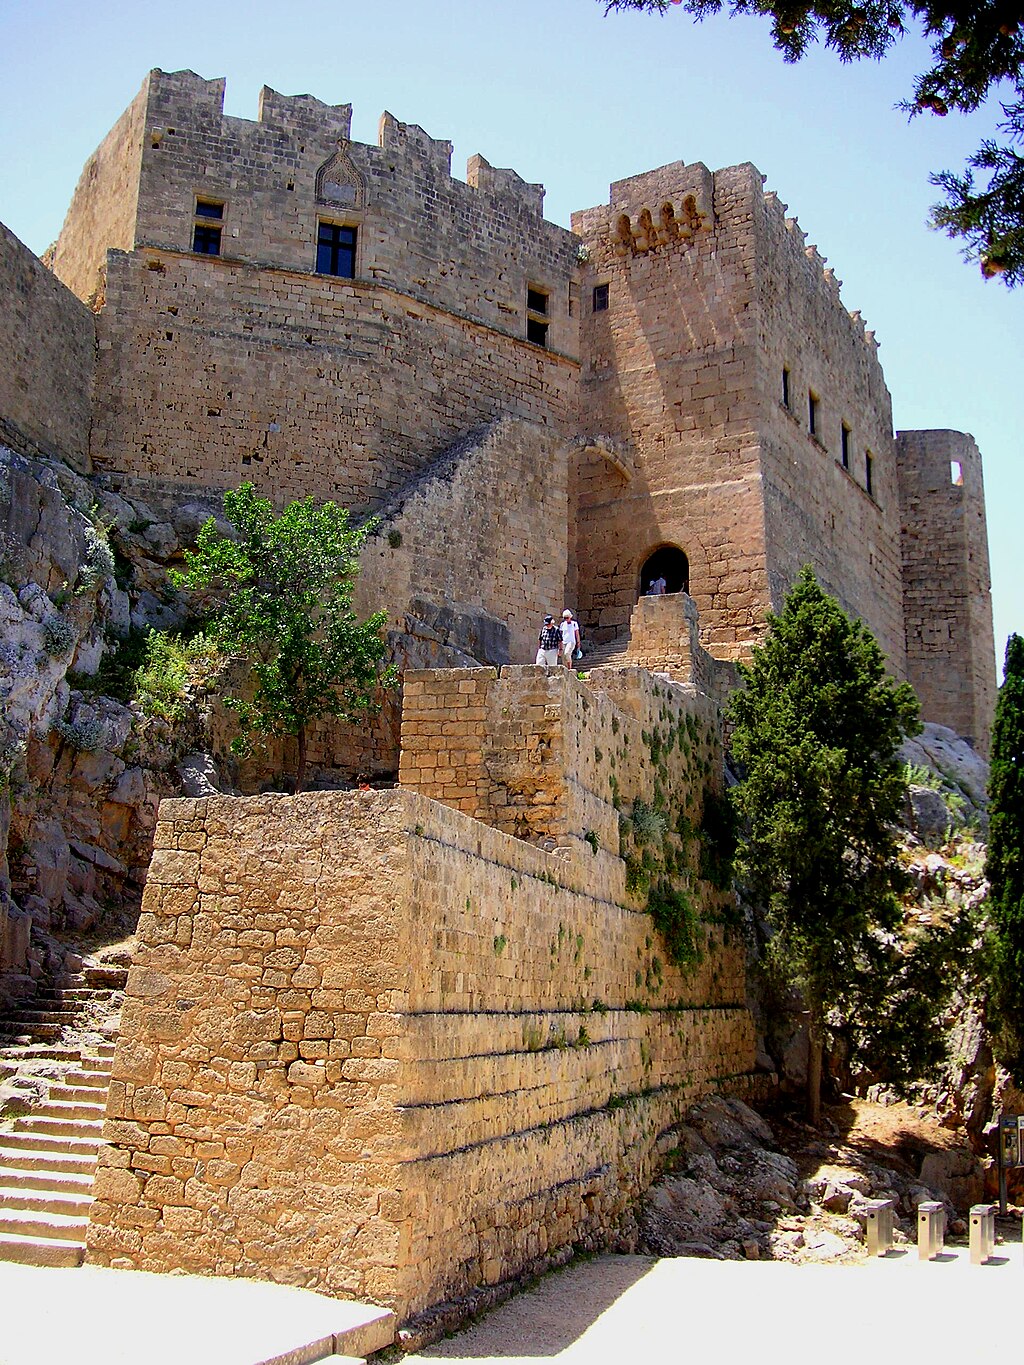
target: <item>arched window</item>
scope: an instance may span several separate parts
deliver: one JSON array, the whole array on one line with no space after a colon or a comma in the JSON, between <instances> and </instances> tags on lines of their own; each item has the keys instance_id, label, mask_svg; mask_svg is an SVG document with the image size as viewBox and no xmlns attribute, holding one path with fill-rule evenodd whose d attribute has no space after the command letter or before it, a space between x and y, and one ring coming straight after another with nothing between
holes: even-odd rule
<instances>
[{"instance_id":1,"label":"arched window","mask_svg":"<svg viewBox=\"0 0 1024 1365\"><path fill-rule=\"evenodd\" d=\"M640 572L640 595L649 594L652 584L664 579L666 593L689 592L689 566L686 554L674 545L663 545L653 552L645 561Z\"/></svg>"}]
</instances>

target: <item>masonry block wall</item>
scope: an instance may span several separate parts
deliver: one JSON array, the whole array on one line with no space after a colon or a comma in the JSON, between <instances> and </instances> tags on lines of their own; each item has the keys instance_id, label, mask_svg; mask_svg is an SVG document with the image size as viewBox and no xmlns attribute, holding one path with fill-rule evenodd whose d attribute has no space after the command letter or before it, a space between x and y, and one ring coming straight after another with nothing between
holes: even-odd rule
<instances>
[{"instance_id":1,"label":"masonry block wall","mask_svg":"<svg viewBox=\"0 0 1024 1365\"><path fill-rule=\"evenodd\" d=\"M89 436L96 347L94 317L8 229L0 223L0 352L0 440L22 453L63 458L79 471L89 470Z\"/></svg>"},{"instance_id":2,"label":"masonry block wall","mask_svg":"<svg viewBox=\"0 0 1024 1365\"><path fill-rule=\"evenodd\" d=\"M455 439L510 412L569 431L575 427L576 320L569 315L569 283L576 266L576 240L541 216L543 191L474 157L469 185L450 177L450 145L384 115L378 148L348 142L350 109L263 91L258 122L223 117L223 84L187 73L152 72L142 93L144 127L131 111L117 141L132 135L141 169L132 239L106 221L97 203L117 181L113 173L77 195L54 257L58 272L97 236L114 249L107 259L100 321L100 371L93 448L96 468L205 487L230 487L249 477L279 501L313 492L356 506L375 505ZM358 235L354 279L315 273L319 223L350 225ZM215 256L192 253L197 203L216 206L221 251ZM546 348L526 341L527 288L545 298Z\"/></svg>"},{"instance_id":3,"label":"masonry block wall","mask_svg":"<svg viewBox=\"0 0 1024 1365\"><path fill-rule=\"evenodd\" d=\"M952 430L900 432L896 446L902 520L903 597L909 678L921 700L923 718L947 725L972 741L987 756L996 694L996 666L992 624L989 564L981 456L972 437Z\"/></svg>"},{"instance_id":4,"label":"masonry block wall","mask_svg":"<svg viewBox=\"0 0 1024 1365\"><path fill-rule=\"evenodd\" d=\"M433 637L487 663L532 662L544 613L560 611L564 605L569 444L547 425L510 418L457 444L380 509L380 527L363 549L356 605L363 610L387 609L393 626L418 638Z\"/></svg>"},{"instance_id":5,"label":"masonry block wall","mask_svg":"<svg viewBox=\"0 0 1024 1365\"><path fill-rule=\"evenodd\" d=\"M650 677L619 675L622 710L568 678L549 678L548 703L576 722L575 742L555 806L575 829L549 852L410 790L164 802L118 1043L87 1254L94 1263L261 1276L388 1303L404 1317L469 1288L543 1266L569 1244L602 1245L651 1176L668 1130L691 1101L716 1086L742 1090L752 1081L754 1034L744 1001L743 953L714 919L720 893L692 886L703 913L703 960L685 971L670 963L650 918L625 890L611 775L646 791L665 767L674 792L692 784L691 811L700 807L708 755L721 753L699 700ZM509 670L507 699L532 716L533 680ZM607 807L615 819L592 845L577 836ZM639 731L641 715L663 732L654 749ZM682 720L687 744L665 747Z\"/></svg>"},{"instance_id":6,"label":"masonry block wall","mask_svg":"<svg viewBox=\"0 0 1024 1365\"><path fill-rule=\"evenodd\" d=\"M757 637L767 608L778 608L803 563L812 563L825 586L875 631L897 674L905 668L900 598L899 521L890 403L870 333L842 306L836 281L750 164L719 171L678 163L612 185L609 205L573 216L574 229L586 240L590 264L582 287L583 423L591 444L579 461L577 569L581 610L601 638L623 630L641 587L640 567L662 543L676 544L689 557L689 589L699 610L703 643L716 657L740 657ZM868 453L872 459L871 490L866 491Z\"/></svg>"},{"instance_id":7,"label":"masonry block wall","mask_svg":"<svg viewBox=\"0 0 1024 1365\"><path fill-rule=\"evenodd\" d=\"M897 677L905 674L905 648L901 604L900 513L890 398L878 360L876 342L858 314L850 314L840 300L838 280L774 194L761 194L757 175L752 186L751 211L757 240L758 381L762 419L759 433L770 603L776 611L803 565L810 562L824 588L872 629Z\"/></svg>"},{"instance_id":8,"label":"masonry block wall","mask_svg":"<svg viewBox=\"0 0 1024 1365\"><path fill-rule=\"evenodd\" d=\"M759 178L751 166L711 174L705 166L676 163L611 185L609 204L573 215L573 228L584 240L589 259L581 289L582 419L586 437L607 437L621 458L609 461L600 440L583 452L578 469L575 562L580 616L598 641L623 631L640 591L640 570L649 553L669 541L689 556L689 590L698 607L704 645L717 654L750 640L768 602L756 398L756 292L751 187Z\"/></svg>"},{"instance_id":9,"label":"masonry block wall","mask_svg":"<svg viewBox=\"0 0 1024 1365\"><path fill-rule=\"evenodd\" d=\"M532 841L551 840L576 851L589 874L604 868L617 878L606 893L619 900L625 895L625 867L619 856L619 811L628 811L637 798L685 813L694 825L700 824L704 789L718 790L721 740L717 707L698 690L636 669L596 671L582 684L570 671L515 666L502 668L408 672L405 677L400 782L501 830Z\"/></svg>"},{"instance_id":10,"label":"masonry block wall","mask_svg":"<svg viewBox=\"0 0 1024 1365\"><path fill-rule=\"evenodd\" d=\"M56 275L73 293L93 307L102 306L105 288L107 250L131 251L135 241L143 147L150 82L148 78L139 93L84 166L58 239L47 253L47 260Z\"/></svg>"}]
</instances>

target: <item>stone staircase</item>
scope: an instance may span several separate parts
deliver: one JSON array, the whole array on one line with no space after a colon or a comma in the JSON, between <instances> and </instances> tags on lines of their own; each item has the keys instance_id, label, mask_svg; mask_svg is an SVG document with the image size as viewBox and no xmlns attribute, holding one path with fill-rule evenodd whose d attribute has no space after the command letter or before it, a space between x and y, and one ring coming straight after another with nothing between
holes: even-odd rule
<instances>
[{"instance_id":1,"label":"stone staircase","mask_svg":"<svg viewBox=\"0 0 1024 1365\"><path fill-rule=\"evenodd\" d=\"M587 648L583 658L579 663L577 671L588 672L592 669L600 667L624 667L628 665L627 657L631 640L630 632L626 630L617 635L611 640Z\"/></svg>"},{"instance_id":2,"label":"stone staircase","mask_svg":"<svg viewBox=\"0 0 1024 1365\"><path fill-rule=\"evenodd\" d=\"M0 1079L7 1101L0 1111L0 1260L52 1266L76 1266L82 1262L114 1049L111 1037L128 969L88 963L81 972L66 976L0 1021Z\"/></svg>"}]
</instances>

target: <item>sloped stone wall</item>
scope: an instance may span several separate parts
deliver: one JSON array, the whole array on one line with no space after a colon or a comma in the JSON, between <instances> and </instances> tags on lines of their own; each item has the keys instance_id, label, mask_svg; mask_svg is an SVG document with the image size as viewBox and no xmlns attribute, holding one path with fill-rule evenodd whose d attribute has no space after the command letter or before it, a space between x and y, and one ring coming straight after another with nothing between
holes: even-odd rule
<instances>
[{"instance_id":1,"label":"sloped stone wall","mask_svg":"<svg viewBox=\"0 0 1024 1365\"><path fill-rule=\"evenodd\" d=\"M549 852L411 790L164 802L139 930L140 949L128 983L89 1237L89 1260L127 1267L254 1275L384 1301L405 1317L471 1288L545 1265L571 1244L604 1245L651 1176L672 1124L693 1100L717 1085L743 1090L754 1066L753 1026L744 1004L743 951L719 920L720 895L695 879L691 891L702 915L699 962L686 969L672 965L650 917L627 888L617 845L611 747L621 739L622 781L647 791L665 765L675 794L698 788L686 819L696 818L716 735L696 712L687 729L690 776L637 719L649 711L665 730L686 706L661 682L636 674L619 710L569 677L552 679L553 698L574 721L575 757L563 757L562 837ZM509 698L531 708L515 674L545 674L510 669ZM583 819L602 830L591 844Z\"/></svg>"},{"instance_id":2,"label":"sloped stone wall","mask_svg":"<svg viewBox=\"0 0 1024 1365\"><path fill-rule=\"evenodd\" d=\"M89 469L89 439L96 352L95 319L88 309L45 268L36 256L0 223L0 356L0 440L23 454L55 456L84 471Z\"/></svg>"}]
</instances>

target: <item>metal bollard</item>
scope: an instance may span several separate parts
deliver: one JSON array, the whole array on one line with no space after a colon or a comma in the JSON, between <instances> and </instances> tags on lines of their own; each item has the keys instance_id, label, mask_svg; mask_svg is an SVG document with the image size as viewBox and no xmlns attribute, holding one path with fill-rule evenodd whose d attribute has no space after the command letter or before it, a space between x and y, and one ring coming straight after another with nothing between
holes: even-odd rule
<instances>
[{"instance_id":1,"label":"metal bollard","mask_svg":"<svg viewBox=\"0 0 1024 1365\"><path fill-rule=\"evenodd\" d=\"M992 1204L975 1204L970 1211L969 1233L970 1263L976 1265L982 1265L993 1255L995 1244L995 1218L996 1206Z\"/></svg>"},{"instance_id":2,"label":"metal bollard","mask_svg":"<svg viewBox=\"0 0 1024 1365\"><path fill-rule=\"evenodd\" d=\"M936 1201L925 1201L918 1205L918 1255L920 1260L931 1260L943 1251L946 1218L943 1203Z\"/></svg>"},{"instance_id":3,"label":"metal bollard","mask_svg":"<svg viewBox=\"0 0 1024 1365\"><path fill-rule=\"evenodd\" d=\"M892 1200L867 1200L867 1245L869 1255L874 1257L885 1256L893 1244L894 1206Z\"/></svg>"}]
</instances>

